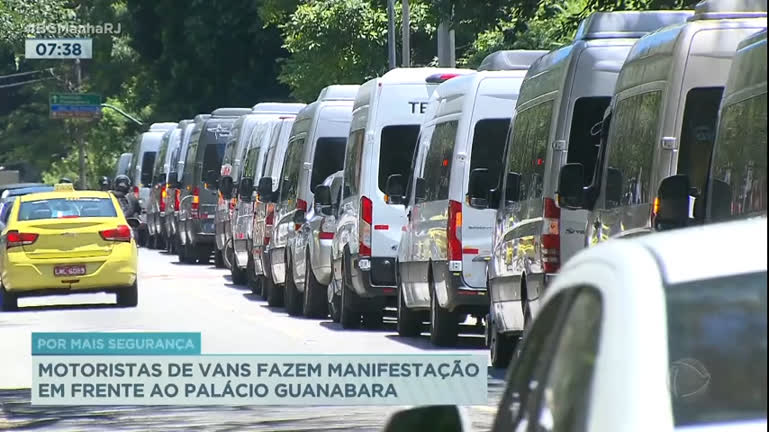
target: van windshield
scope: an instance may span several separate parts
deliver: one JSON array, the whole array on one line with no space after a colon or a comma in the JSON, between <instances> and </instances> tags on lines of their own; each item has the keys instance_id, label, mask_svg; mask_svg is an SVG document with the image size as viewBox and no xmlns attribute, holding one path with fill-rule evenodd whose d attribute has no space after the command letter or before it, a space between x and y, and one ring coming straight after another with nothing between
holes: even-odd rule
<instances>
[{"instance_id":1,"label":"van windshield","mask_svg":"<svg viewBox=\"0 0 769 432\"><path fill-rule=\"evenodd\" d=\"M611 97L587 97L579 98L575 103L573 111L568 146L567 163L581 163L584 168L584 174L583 187L592 183L596 162L600 148L600 128L595 126L602 122L605 112L611 101Z\"/></svg>"},{"instance_id":2,"label":"van windshield","mask_svg":"<svg viewBox=\"0 0 769 432\"><path fill-rule=\"evenodd\" d=\"M378 184L381 191L385 191L387 180L390 175L399 174L405 179L409 177L409 170L412 160L413 153L416 146L420 129L420 125L397 125L384 127L382 131L380 148Z\"/></svg>"},{"instance_id":3,"label":"van windshield","mask_svg":"<svg viewBox=\"0 0 769 432\"><path fill-rule=\"evenodd\" d=\"M669 360L671 377L670 393L675 426L748 420L767 417L767 394L765 385L754 385L767 382L767 273L761 272L679 284L668 287L666 291Z\"/></svg>"},{"instance_id":4,"label":"van windshield","mask_svg":"<svg viewBox=\"0 0 769 432\"><path fill-rule=\"evenodd\" d=\"M322 184L327 177L343 168L345 149L347 138L343 137L323 137L318 139L314 153L310 189L312 192L316 186Z\"/></svg>"},{"instance_id":5,"label":"van windshield","mask_svg":"<svg viewBox=\"0 0 769 432\"><path fill-rule=\"evenodd\" d=\"M473 138L471 160L471 171L477 168L484 168L488 169L490 179L495 179L499 178L503 162L503 155L511 120L510 118L502 118L500 119L484 119L477 122L475 128Z\"/></svg>"}]
</instances>

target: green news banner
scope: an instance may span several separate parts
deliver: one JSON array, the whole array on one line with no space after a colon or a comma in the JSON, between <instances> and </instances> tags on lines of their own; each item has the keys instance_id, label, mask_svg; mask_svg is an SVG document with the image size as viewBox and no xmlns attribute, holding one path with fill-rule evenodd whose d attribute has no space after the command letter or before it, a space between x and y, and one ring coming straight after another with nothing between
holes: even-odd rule
<instances>
[{"instance_id":1,"label":"green news banner","mask_svg":"<svg viewBox=\"0 0 769 432\"><path fill-rule=\"evenodd\" d=\"M237 355L201 353L201 333L32 333L32 358L33 364L32 405L429 405L449 404L464 405L487 405L487 357L483 355L457 354L402 355L370 354L339 354L319 355L301 354Z\"/></svg>"}]
</instances>

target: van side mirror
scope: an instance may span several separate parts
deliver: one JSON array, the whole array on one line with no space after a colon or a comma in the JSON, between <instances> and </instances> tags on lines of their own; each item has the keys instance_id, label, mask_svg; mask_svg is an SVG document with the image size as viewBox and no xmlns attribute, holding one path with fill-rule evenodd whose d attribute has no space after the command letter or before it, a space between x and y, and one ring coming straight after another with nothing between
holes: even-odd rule
<instances>
[{"instance_id":1,"label":"van side mirror","mask_svg":"<svg viewBox=\"0 0 769 432\"><path fill-rule=\"evenodd\" d=\"M174 171L169 174L169 180L168 182L171 188L180 188L181 185L178 179L178 172Z\"/></svg>"},{"instance_id":2,"label":"van side mirror","mask_svg":"<svg viewBox=\"0 0 769 432\"><path fill-rule=\"evenodd\" d=\"M654 204L653 213L653 228L660 231L669 229L685 227L689 219L689 200L690 182L688 176L684 174L680 174L665 178L661 181Z\"/></svg>"},{"instance_id":3,"label":"van side mirror","mask_svg":"<svg viewBox=\"0 0 769 432\"><path fill-rule=\"evenodd\" d=\"M251 202L252 198L252 195L254 191L254 180L251 178L242 178L238 186L238 194L241 201L247 202Z\"/></svg>"},{"instance_id":4,"label":"van side mirror","mask_svg":"<svg viewBox=\"0 0 769 432\"><path fill-rule=\"evenodd\" d=\"M606 201L616 203L615 206L619 206L622 201L623 180L621 171L615 168L609 167L606 174Z\"/></svg>"},{"instance_id":5,"label":"van side mirror","mask_svg":"<svg viewBox=\"0 0 769 432\"><path fill-rule=\"evenodd\" d=\"M385 190L386 194L386 200L388 204L403 204L405 196L403 180L404 175L398 174L393 174L388 177L386 184Z\"/></svg>"},{"instance_id":6,"label":"van side mirror","mask_svg":"<svg viewBox=\"0 0 769 432\"><path fill-rule=\"evenodd\" d=\"M209 170L206 174L205 178L204 179L205 183L207 183L209 188L212 188L219 183L219 173L213 170ZM230 195L232 189L230 187ZM229 195L227 198L229 199Z\"/></svg>"},{"instance_id":7,"label":"van side mirror","mask_svg":"<svg viewBox=\"0 0 769 432\"><path fill-rule=\"evenodd\" d=\"M708 216L710 220L718 221L730 218L732 214L731 206L732 200L732 194L730 184L718 179L712 179L710 186L711 192L706 204L709 208Z\"/></svg>"},{"instance_id":8,"label":"van side mirror","mask_svg":"<svg viewBox=\"0 0 769 432\"><path fill-rule=\"evenodd\" d=\"M314 191L314 198L317 205L324 206L332 206L331 192L329 186L325 185L317 185Z\"/></svg>"},{"instance_id":9,"label":"van side mirror","mask_svg":"<svg viewBox=\"0 0 769 432\"><path fill-rule=\"evenodd\" d=\"M225 199L229 199L232 198L234 187L233 179L228 176L224 176L219 181L219 189Z\"/></svg>"},{"instance_id":10,"label":"van side mirror","mask_svg":"<svg viewBox=\"0 0 769 432\"><path fill-rule=\"evenodd\" d=\"M426 191L425 182L423 178L417 177L415 180L415 203L420 203L426 201Z\"/></svg>"},{"instance_id":11,"label":"van side mirror","mask_svg":"<svg viewBox=\"0 0 769 432\"><path fill-rule=\"evenodd\" d=\"M476 168L471 171L469 179L467 196L471 207L481 209L489 208L489 199L488 201L490 186L490 175L487 168Z\"/></svg>"},{"instance_id":12,"label":"van side mirror","mask_svg":"<svg viewBox=\"0 0 769 432\"><path fill-rule=\"evenodd\" d=\"M457 406L421 406L397 412L390 417L383 431L388 432L416 431L425 432L464 432L469 431L469 421Z\"/></svg>"},{"instance_id":13,"label":"van side mirror","mask_svg":"<svg viewBox=\"0 0 769 432\"><path fill-rule=\"evenodd\" d=\"M581 209L585 207L585 198L583 185L584 179L584 166L580 163L569 163L561 167L559 175L557 194L559 208L576 209Z\"/></svg>"},{"instance_id":14,"label":"van side mirror","mask_svg":"<svg viewBox=\"0 0 769 432\"><path fill-rule=\"evenodd\" d=\"M516 202L520 200L521 174L513 172L509 172L507 175L505 193L505 198L506 202Z\"/></svg>"},{"instance_id":15,"label":"van side mirror","mask_svg":"<svg viewBox=\"0 0 769 432\"><path fill-rule=\"evenodd\" d=\"M263 177L259 179L257 191L260 196L260 200L264 202L273 202L273 183L271 177Z\"/></svg>"}]
</instances>

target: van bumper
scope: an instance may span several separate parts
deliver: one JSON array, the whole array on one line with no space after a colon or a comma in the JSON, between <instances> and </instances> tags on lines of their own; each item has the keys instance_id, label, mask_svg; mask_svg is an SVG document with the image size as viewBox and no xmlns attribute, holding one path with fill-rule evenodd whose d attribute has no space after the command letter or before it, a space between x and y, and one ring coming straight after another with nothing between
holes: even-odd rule
<instances>
[{"instance_id":1,"label":"van bumper","mask_svg":"<svg viewBox=\"0 0 769 432\"><path fill-rule=\"evenodd\" d=\"M485 287L471 287L466 284L462 276L461 272L451 272L447 261L437 261L433 263L432 271L433 277L433 284L439 305L447 310L462 313L487 315L489 308L489 302L488 289Z\"/></svg>"},{"instance_id":2,"label":"van bumper","mask_svg":"<svg viewBox=\"0 0 769 432\"><path fill-rule=\"evenodd\" d=\"M384 297L397 297L396 272L397 267L395 258L387 257L367 257L351 256L351 274L353 289L363 298Z\"/></svg>"},{"instance_id":3,"label":"van bumper","mask_svg":"<svg viewBox=\"0 0 769 432\"><path fill-rule=\"evenodd\" d=\"M285 283L286 268L285 259L285 247L281 247L277 248L272 248L268 251L269 257L269 266L272 279L276 285L281 285Z\"/></svg>"}]
</instances>

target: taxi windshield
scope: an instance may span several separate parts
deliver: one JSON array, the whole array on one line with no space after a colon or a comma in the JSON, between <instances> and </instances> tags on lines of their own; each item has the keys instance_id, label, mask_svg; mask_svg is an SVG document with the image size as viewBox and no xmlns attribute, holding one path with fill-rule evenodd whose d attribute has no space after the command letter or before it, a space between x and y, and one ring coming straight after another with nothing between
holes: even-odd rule
<instances>
[{"instance_id":1,"label":"taxi windshield","mask_svg":"<svg viewBox=\"0 0 769 432\"><path fill-rule=\"evenodd\" d=\"M679 426L767 418L767 399L766 386L754 386L754 382L767 382L767 273L763 272L686 283L670 286L667 291L667 308L671 398L675 423Z\"/></svg>"},{"instance_id":2,"label":"taxi windshield","mask_svg":"<svg viewBox=\"0 0 769 432\"><path fill-rule=\"evenodd\" d=\"M50 219L73 218L106 217L117 217L116 210L111 200L107 198L55 198L22 202L19 211L18 221L24 221Z\"/></svg>"}]
</instances>

